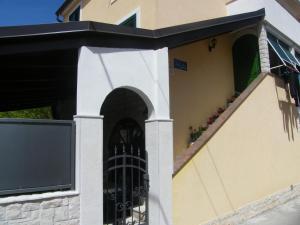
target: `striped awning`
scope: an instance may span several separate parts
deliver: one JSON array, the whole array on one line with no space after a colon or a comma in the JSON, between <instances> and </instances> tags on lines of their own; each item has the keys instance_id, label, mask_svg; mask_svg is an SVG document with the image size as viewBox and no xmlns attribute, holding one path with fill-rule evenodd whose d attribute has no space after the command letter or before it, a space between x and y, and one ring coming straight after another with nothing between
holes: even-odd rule
<instances>
[{"instance_id":1,"label":"striped awning","mask_svg":"<svg viewBox=\"0 0 300 225\"><path fill-rule=\"evenodd\" d=\"M271 34L269 32L268 34L268 42L276 54L285 66L293 67L294 69L298 71L297 67L300 67L300 61L296 59L296 57L290 52L289 47L289 46L284 43Z\"/></svg>"}]
</instances>

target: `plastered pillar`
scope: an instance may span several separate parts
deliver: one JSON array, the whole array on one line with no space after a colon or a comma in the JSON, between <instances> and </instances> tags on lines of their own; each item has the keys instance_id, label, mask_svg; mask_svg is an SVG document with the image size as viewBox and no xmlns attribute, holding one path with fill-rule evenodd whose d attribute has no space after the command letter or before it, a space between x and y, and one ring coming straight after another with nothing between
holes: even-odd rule
<instances>
[{"instance_id":1,"label":"plastered pillar","mask_svg":"<svg viewBox=\"0 0 300 225\"><path fill-rule=\"evenodd\" d=\"M172 225L172 184L173 162L173 120L150 120L145 123L146 133L146 149L148 153L148 165L150 186L149 193L149 225Z\"/></svg>"},{"instance_id":2,"label":"plastered pillar","mask_svg":"<svg viewBox=\"0 0 300 225\"><path fill-rule=\"evenodd\" d=\"M270 65L269 52L268 45L267 32L264 24L261 24L258 29L258 35L259 51L261 68L261 72L265 73L270 72Z\"/></svg>"},{"instance_id":3,"label":"plastered pillar","mask_svg":"<svg viewBox=\"0 0 300 225\"><path fill-rule=\"evenodd\" d=\"M103 116L82 116L78 115L74 117L76 124L76 187L80 194L80 225L103 225Z\"/></svg>"}]
</instances>

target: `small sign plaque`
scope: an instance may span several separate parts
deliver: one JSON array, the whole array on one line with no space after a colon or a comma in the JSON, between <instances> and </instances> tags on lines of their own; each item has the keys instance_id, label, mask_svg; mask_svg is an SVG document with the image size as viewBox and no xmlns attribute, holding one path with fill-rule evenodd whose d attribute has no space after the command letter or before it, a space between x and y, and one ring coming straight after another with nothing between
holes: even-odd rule
<instances>
[{"instance_id":1,"label":"small sign plaque","mask_svg":"<svg viewBox=\"0 0 300 225\"><path fill-rule=\"evenodd\" d=\"M187 62L183 61L184 60L176 59L175 57L174 62L174 68L177 69L185 71L187 71Z\"/></svg>"}]
</instances>

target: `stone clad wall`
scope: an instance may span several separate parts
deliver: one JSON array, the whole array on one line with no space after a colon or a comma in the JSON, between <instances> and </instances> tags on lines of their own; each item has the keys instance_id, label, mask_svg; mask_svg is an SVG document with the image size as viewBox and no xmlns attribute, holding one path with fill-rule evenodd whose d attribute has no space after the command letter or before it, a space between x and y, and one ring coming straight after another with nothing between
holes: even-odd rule
<instances>
[{"instance_id":1,"label":"stone clad wall","mask_svg":"<svg viewBox=\"0 0 300 225\"><path fill-rule=\"evenodd\" d=\"M0 225L79 225L80 207L80 203L79 196L75 196L71 197L66 197L46 199L31 201L19 202L21 203L0 204Z\"/></svg>"}]
</instances>

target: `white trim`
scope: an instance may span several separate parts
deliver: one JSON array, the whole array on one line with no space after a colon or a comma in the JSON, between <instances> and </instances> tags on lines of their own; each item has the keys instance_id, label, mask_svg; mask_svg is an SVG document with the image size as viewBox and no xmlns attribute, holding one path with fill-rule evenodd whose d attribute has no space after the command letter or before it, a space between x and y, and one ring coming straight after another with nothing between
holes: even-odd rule
<instances>
[{"instance_id":1,"label":"white trim","mask_svg":"<svg viewBox=\"0 0 300 225\"><path fill-rule=\"evenodd\" d=\"M99 116L93 115L76 115L73 117L74 119L78 118L93 119L102 119L105 117L100 115Z\"/></svg>"},{"instance_id":2,"label":"white trim","mask_svg":"<svg viewBox=\"0 0 300 225\"><path fill-rule=\"evenodd\" d=\"M82 17L82 6L83 0L80 0L79 3L77 3L73 9L73 10L70 11L70 13L66 14L66 18L67 20L65 21L70 22L69 19L70 15L79 7L80 7L80 16L79 21L81 21Z\"/></svg>"},{"instance_id":3,"label":"white trim","mask_svg":"<svg viewBox=\"0 0 300 225\"><path fill-rule=\"evenodd\" d=\"M232 42L231 40L232 46L233 46L238 39L245 35L253 35L257 37L258 39L258 35L259 36L257 31L256 26L252 26L244 29L240 29L232 32L231 33L233 37L232 38Z\"/></svg>"},{"instance_id":4,"label":"white trim","mask_svg":"<svg viewBox=\"0 0 300 225\"><path fill-rule=\"evenodd\" d=\"M52 198L70 197L79 195L79 192L77 191L63 191L65 192L59 191L61 192L51 192L38 194L26 195L14 196L12 197L0 198L0 205L3 204L7 204L23 202L31 201L44 200Z\"/></svg>"},{"instance_id":5,"label":"white trim","mask_svg":"<svg viewBox=\"0 0 300 225\"><path fill-rule=\"evenodd\" d=\"M117 21L115 24L119 25L134 15L136 15L136 26L137 28L141 28L141 11L140 7L139 7L135 9Z\"/></svg>"},{"instance_id":6,"label":"white trim","mask_svg":"<svg viewBox=\"0 0 300 225\"><path fill-rule=\"evenodd\" d=\"M83 6L83 1L85 0L80 0L80 4L79 2L80 8L80 21L82 21L83 9L82 10Z\"/></svg>"},{"instance_id":7,"label":"white trim","mask_svg":"<svg viewBox=\"0 0 300 225\"><path fill-rule=\"evenodd\" d=\"M166 119L168 118L164 119L165 118L159 119L160 118L157 119L153 118L155 119L150 119L145 121L145 123L158 122L172 122L175 120L171 119Z\"/></svg>"},{"instance_id":8,"label":"white trim","mask_svg":"<svg viewBox=\"0 0 300 225\"><path fill-rule=\"evenodd\" d=\"M279 68L284 66L286 66L282 64L282 65L275 66L269 69L271 70Z\"/></svg>"}]
</instances>

